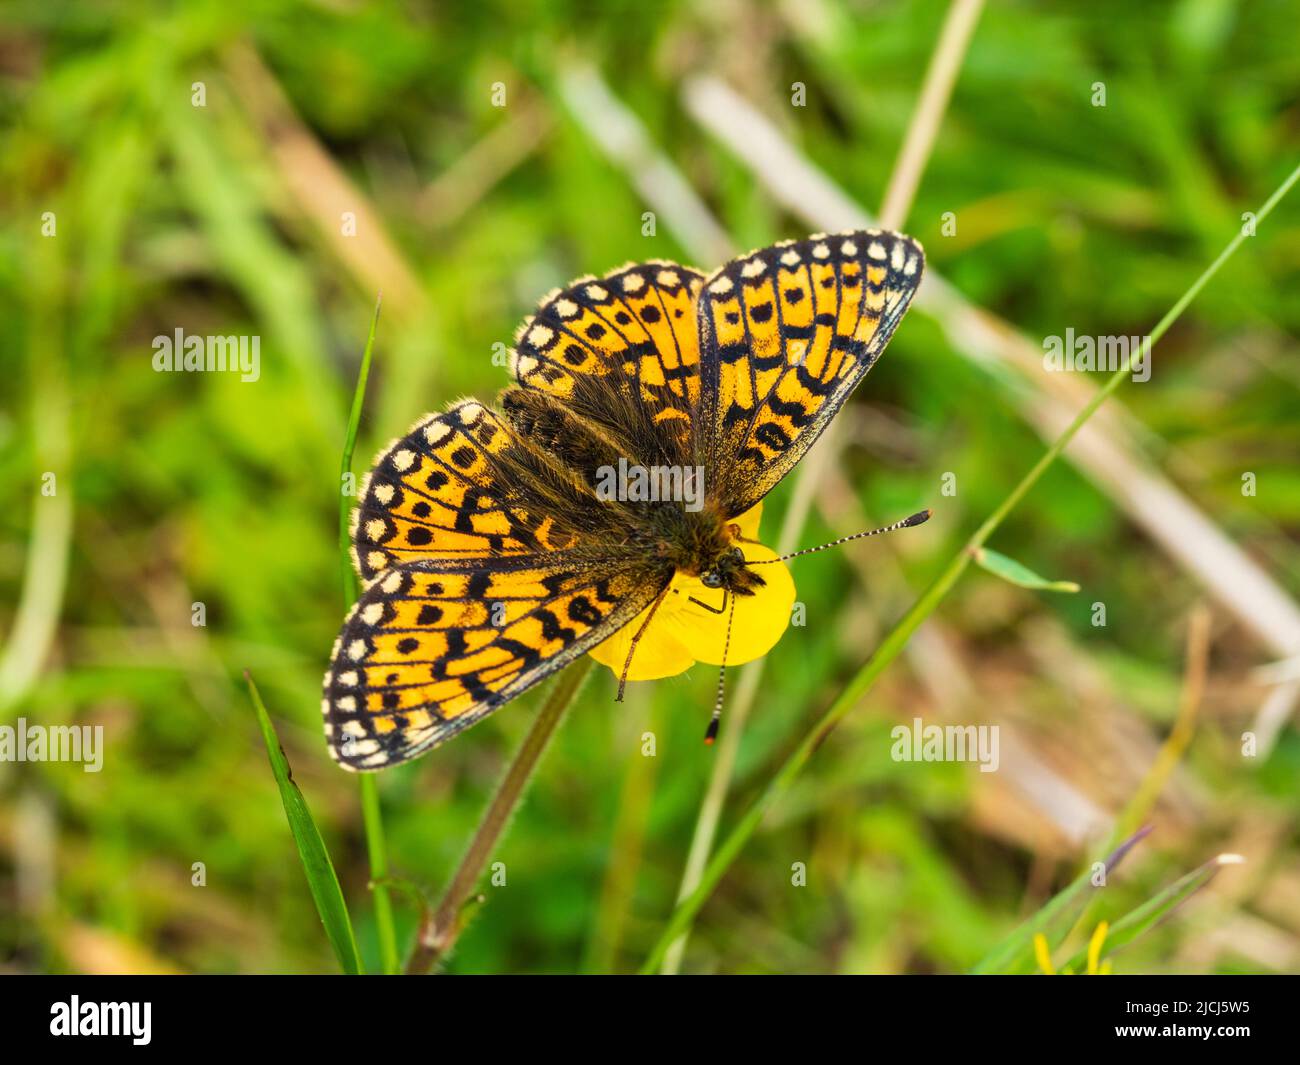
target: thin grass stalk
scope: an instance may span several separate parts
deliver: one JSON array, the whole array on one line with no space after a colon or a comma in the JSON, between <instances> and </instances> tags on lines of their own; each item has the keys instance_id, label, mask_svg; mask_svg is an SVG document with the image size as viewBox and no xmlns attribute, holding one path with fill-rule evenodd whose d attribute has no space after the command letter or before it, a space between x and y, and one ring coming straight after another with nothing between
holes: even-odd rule
<instances>
[{"instance_id":1,"label":"thin grass stalk","mask_svg":"<svg viewBox=\"0 0 1300 1065\"><path fill-rule=\"evenodd\" d=\"M1200 602L1193 610L1189 619L1186 647L1184 678L1176 719L1151 766L1118 818L1102 853L1110 851L1146 821L1174 770L1182 759L1195 734L1197 719L1205 688L1210 645L1211 615L1207 606ZM1095 895L1078 915L1074 930L1076 934L1085 927Z\"/></svg>"},{"instance_id":2,"label":"thin grass stalk","mask_svg":"<svg viewBox=\"0 0 1300 1065\"><path fill-rule=\"evenodd\" d=\"M561 673L495 793L465 854L453 875L436 910L422 920L415 948L406 966L407 974L424 974L440 962L452 948L467 922L468 910L475 889L541 757L560 722L595 662L589 655L584 655Z\"/></svg>"},{"instance_id":3,"label":"thin grass stalk","mask_svg":"<svg viewBox=\"0 0 1300 1065\"><path fill-rule=\"evenodd\" d=\"M910 119L903 146L894 167L879 216L882 226L893 229L902 226L909 214L916 192L932 151L935 140L983 6L983 0L954 0L949 8L926 74L916 108Z\"/></svg>"},{"instance_id":4,"label":"thin grass stalk","mask_svg":"<svg viewBox=\"0 0 1300 1065\"><path fill-rule=\"evenodd\" d=\"M54 241L42 241L40 268L31 270L28 294L35 315L27 342L32 392L32 503L28 551L11 630L0 654L0 717L4 718L29 695L40 675L55 638L63 608L74 528L74 484L70 414L71 404L63 341L55 324L65 302L65 271ZM52 494L45 494L43 479L52 475Z\"/></svg>"},{"instance_id":5,"label":"thin grass stalk","mask_svg":"<svg viewBox=\"0 0 1300 1065\"><path fill-rule=\"evenodd\" d=\"M1118 819L1105 850L1109 850L1147 820L1169 778L1187 750L1195 733L1198 713L1205 689L1210 643L1211 615L1205 604L1198 604L1191 614L1188 627L1184 678L1176 720L1150 768Z\"/></svg>"},{"instance_id":6,"label":"thin grass stalk","mask_svg":"<svg viewBox=\"0 0 1300 1065\"><path fill-rule=\"evenodd\" d=\"M377 781L373 774L359 774L359 787L370 869L370 883L374 898L376 930L380 950L382 971L387 975L401 972L392 902L387 884L389 869ZM341 461L339 487L340 499L339 538L344 604L349 609L359 596L359 586L350 555L349 516L351 496L342 489L352 471L353 456L368 380L378 319L382 304L382 292L377 298L353 397Z\"/></svg>"}]
</instances>

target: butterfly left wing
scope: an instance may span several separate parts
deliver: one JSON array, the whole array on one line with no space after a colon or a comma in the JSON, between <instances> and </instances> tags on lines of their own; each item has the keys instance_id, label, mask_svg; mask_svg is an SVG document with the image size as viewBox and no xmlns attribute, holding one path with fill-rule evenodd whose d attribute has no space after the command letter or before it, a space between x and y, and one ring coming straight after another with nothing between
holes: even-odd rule
<instances>
[{"instance_id":1,"label":"butterfly left wing","mask_svg":"<svg viewBox=\"0 0 1300 1065\"><path fill-rule=\"evenodd\" d=\"M910 237L884 230L864 230L783 242L732 260L705 281L698 303L701 362L701 408L697 423L697 449L705 467L707 489L730 517L744 512L761 500L800 460L881 353L906 310L923 274L924 256L920 245Z\"/></svg>"},{"instance_id":2,"label":"butterfly left wing","mask_svg":"<svg viewBox=\"0 0 1300 1065\"><path fill-rule=\"evenodd\" d=\"M330 753L344 768L375 771L411 759L454 736L600 643L634 618L662 592L670 577L637 558L593 558L589 552L574 551L473 559L430 559L394 565L369 585L343 625L325 678L322 708Z\"/></svg>"},{"instance_id":3,"label":"butterfly left wing","mask_svg":"<svg viewBox=\"0 0 1300 1065\"><path fill-rule=\"evenodd\" d=\"M623 512L603 502L499 412L467 398L419 420L405 436L392 442L378 455L360 487L358 503L351 516L352 554L359 576L367 583L392 566L424 559L534 554L620 539L626 532L618 524Z\"/></svg>"},{"instance_id":4,"label":"butterfly left wing","mask_svg":"<svg viewBox=\"0 0 1300 1065\"><path fill-rule=\"evenodd\" d=\"M587 461L546 449L545 434L523 428L507 415L467 398L419 421L408 434L382 450L362 485L352 524L354 559L366 589L342 627L324 683L325 729L333 756L348 769L379 769L411 758L466 728L608 637L653 601L669 580L634 540L638 515L624 503L599 499L581 473Z\"/></svg>"},{"instance_id":5,"label":"butterfly left wing","mask_svg":"<svg viewBox=\"0 0 1300 1065\"><path fill-rule=\"evenodd\" d=\"M536 313L524 321L518 331L510 369L521 387L547 392L586 423L622 445L629 461L650 465L686 465L692 463L692 416L699 403L699 345L694 303L705 277L697 271L668 261L651 261L624 266L602 277L584 277L544 298Z\"/></svg>"}]
</instances>

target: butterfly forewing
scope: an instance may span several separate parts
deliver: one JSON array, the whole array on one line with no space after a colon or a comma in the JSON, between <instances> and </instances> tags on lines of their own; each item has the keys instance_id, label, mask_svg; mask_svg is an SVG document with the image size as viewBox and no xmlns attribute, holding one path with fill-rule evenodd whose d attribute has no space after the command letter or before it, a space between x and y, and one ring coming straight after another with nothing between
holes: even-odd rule
<instances>
[{"instance_id":1,"label":"butterfly forewing","mask_svg":"<svg viewBox=\"0 0 1300 1065\"><path fill-rule=\"evenodd\" d=\"M889 231L865 230L785 242L735 259L706 280L697 305L701 337L701 404L695 432L710 494L731 514L741 513L755 504L797 464L880 354L904 313L921 278L924 262L922 248L911 238Z\"/></svg>"}]
</instances>

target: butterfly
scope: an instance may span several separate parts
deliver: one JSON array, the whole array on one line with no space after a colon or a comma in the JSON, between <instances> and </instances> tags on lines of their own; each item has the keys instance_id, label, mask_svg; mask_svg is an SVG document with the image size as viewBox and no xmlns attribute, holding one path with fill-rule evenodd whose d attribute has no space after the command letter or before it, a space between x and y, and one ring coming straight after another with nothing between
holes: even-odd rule
<instances>
[{"instance_id":1,"label":"butterfly","mask_svg":"<svg viewBox=\"0 0 1300 1065\"><path fill-rule=\"evenodd\" d=\"M494 408L468 398L420 419L407 434L382 450L360 486L352 521L352 554L365 589L341 628L323 684L324 728L332 756L348 770L376 770L406 761L448 740L590 650L626 645L629 669L639 634L683 580L721 595L717 604L691 594L692 609L731 610L770 587L750 546L746 518L803 457L877 359L900 322L922 277L925 255L915 239L874 228L779 243L732 260L710 275L665 260L630 264L602 277L585 277L549 295L520 327L510 359L511 384ZM658 471L665 492L603 491L611 471Z\"/></svg>"}]
</instances>

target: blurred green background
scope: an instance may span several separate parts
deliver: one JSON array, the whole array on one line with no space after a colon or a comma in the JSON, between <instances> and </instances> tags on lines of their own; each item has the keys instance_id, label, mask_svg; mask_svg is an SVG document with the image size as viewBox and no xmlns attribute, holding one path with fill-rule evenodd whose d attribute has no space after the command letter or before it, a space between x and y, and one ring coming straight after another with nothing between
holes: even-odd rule
<instances>
[{"instance_id":1,"label":"blurred green background","mask_svg":"<svg viewBox=\"0 0 1300 1065\"><path fill-rule=\"evenodd\" d=\"M0 721L103 725L106 765L0 764L0 963L6 971L336 971L290 838L240 671L255 675L338 869L369 967L377 953L357 781L330 763L319 726L319 682L343 611L337 545L338 466L347 410L377 290L384 304L356 466L422 414L466 393L489 399L507 380L492 354L544 292L577 276L652 257L692 262L817 229L698 121L682 95L691 74L722 79L861 206L879 209L947 7L935 2L446 4L331 2L56 3L9 0L0 18ZM1048 576L1079 581L1078 596L1026 592L972 569L926 632L820 750L705 906L682 967L695 972L947 972L967 969L1072 876L1147 772L1178 708L1189 611L1203 598L1212 612L1212 641L1196 736L1154 812L1155 832L1127 861L1092 916L1111 919L1221 850L1247 857L1114 962L1122 971L1269 972L1300 970L1300 748L1283 689L1254 671L1284 656L1120 506L1130 474L1107 487L1060 463L1013 515L991 545ZM1201 0L991 5L982 13L905 228L926 244L931 271L1026 334L1145 334L1300 159L1300 2ZM1027 420L1050 383L963 351L962 335L916 309L839 420L844 449L821 500L882 522L932 504L936 519L857 555L829 551L793 565L806 617L771 653L742 746L725 829L913 598L1007 492L1044 446ZM705 666L613 701L614 679L601 669L565 721L498 855L507 868L446 966L452 972L626 971L639 965L670 913L713 756L700 742L716 675ZM1300 360L1300 200L1292 197L1260 229L1158 347L1150 383L1123 387L1116 433L1268 574L1284 600L1300 595ZM437 895L542 696L535 691L441 750L379 779L394 874ZM1003 725L1002 770L891 761L889 729L916 716ZM154 372L152 340L176 330L261 337L261 378ZM645 147L678 170L718 228L676 220L652 196L664 184ZM609 126L622 107L644 127L645 145L610 154ZM1270 698L1279 730L1253 759L1241 747ZM400 941L408 944L419 910L404 890L396 895ZM817 512L800 539L812 545L846 531ZM763 537L773 543L791 491L769 497Z\"/></svg>"}]
</instances>

